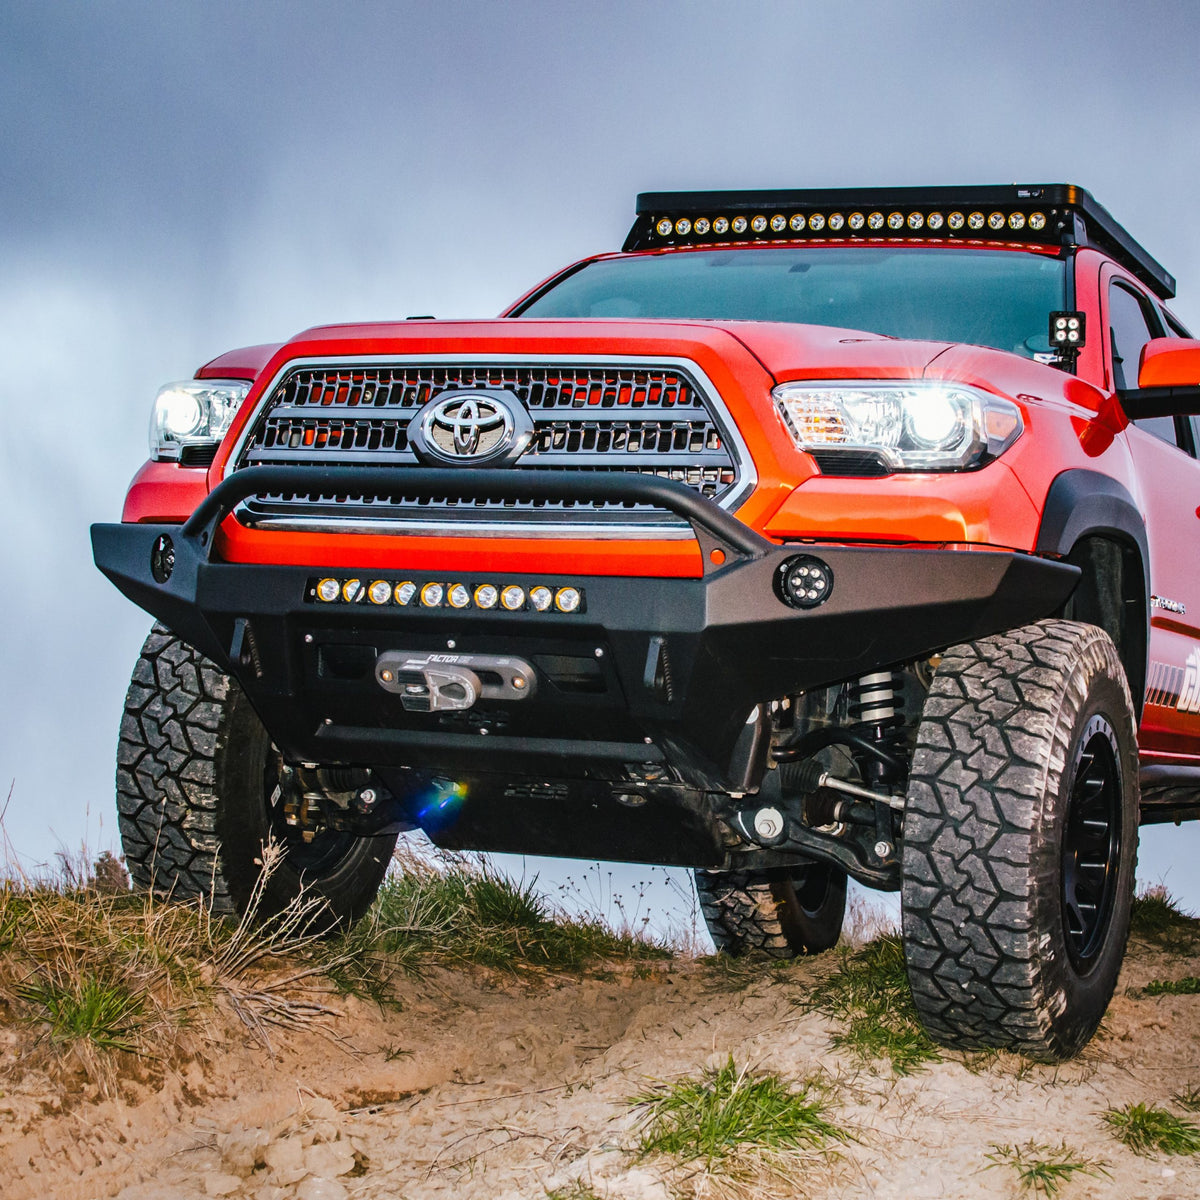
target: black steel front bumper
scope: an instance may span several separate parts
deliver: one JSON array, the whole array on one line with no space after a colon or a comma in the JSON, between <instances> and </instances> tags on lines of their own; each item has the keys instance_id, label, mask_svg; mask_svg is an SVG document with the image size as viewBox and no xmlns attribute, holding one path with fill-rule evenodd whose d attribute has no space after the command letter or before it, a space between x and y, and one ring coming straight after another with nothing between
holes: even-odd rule
<instances>
[{"instance_id":1,"label":"black steel front bumper","mask_svg":"<svg viewBox=\"0 0 1200 1200\"><path fill-rule=\"evenodd\" d=\"M624 781L667 781L694 793L748 790L746 720L757 703L819 687L1044 617L1062 605L1079 576L1075 567L1025 554L770 543L682 484L642 477L447 469L404 471L404 493L622 500L653 503L687 520L701 545L705 567L702 579L517 574L464 570L455 577L474 583L574 585L586 595L586 611L541 613L316 603L311 590L323 568L212 562L214 530L242 499L259 493L388 494L396 489L394 472L372 469L263 467L239 471L218 486L184 525L100 524L91 527L96 564L123 593L237 677L288 760L356 764L387 772L407 767L459 776L587 781L611 789ZM509 655L533 665L538 679L533 694L519 702L482 700L467 712L411 712L375 679L375 663L385 652L448 652L450 642L458 654ZM826 562L835 581L824 603L805 611L788 606L778 595L774 578L781 565L801 553ZM449 582L448 573L406 570L400 562L393 571L368 570L362 578ZM170 541L174 563L164 579L163 537Z\"/></svg>"}]
</instances>

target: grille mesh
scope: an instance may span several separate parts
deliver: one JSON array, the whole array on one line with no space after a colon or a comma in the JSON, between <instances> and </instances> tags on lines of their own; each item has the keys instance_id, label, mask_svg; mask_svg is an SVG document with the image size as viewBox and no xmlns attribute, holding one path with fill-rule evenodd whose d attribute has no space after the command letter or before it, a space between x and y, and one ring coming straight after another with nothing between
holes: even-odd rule
<instances>
[{"instance_id":1,"label":"grille mesh","mask_svg":"<svg viewBox=\"0 0 1200 1200\"><path fill-rule=\"evenodd\" d=\"M288 372L264 405L239 456L237 467L260 465L420 466L408 437L409 422L426 403L443 392L466 389L504 390L520 398L535 425L532 441L514 469L518 471L544 469L638 472L680 481L717 501L739 484L739 468L701 391L682 370L666 366L524 365L482 363L446 365L306 366ZM402 494L403 476L390 497L276 494L248 501L246 515L253 518L310 516L337 519L402 519L420 516L451 520L510 520L525 512L544 520L648 518L663 514L652 506L611 502L478 499Z\"/></svg>"}]
</instances>

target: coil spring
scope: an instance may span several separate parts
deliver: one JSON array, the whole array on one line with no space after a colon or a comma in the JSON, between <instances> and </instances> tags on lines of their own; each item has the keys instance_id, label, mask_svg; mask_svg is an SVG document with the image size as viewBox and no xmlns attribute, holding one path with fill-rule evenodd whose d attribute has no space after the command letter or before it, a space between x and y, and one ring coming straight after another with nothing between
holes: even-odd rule
<instances>
[{"instance_id":1,"label":"coil spring","mask_svg":"<svg viewBox=\"0 0 1200 1200\"><path fill-rule=\"evenodd\" d=\"M903 678L900 673L893 671L877 671L860 677L848 686L849 716L853 723L885 728L901 723L902 717L897 711L901 701Z\"/></svg>"}]
</instances>

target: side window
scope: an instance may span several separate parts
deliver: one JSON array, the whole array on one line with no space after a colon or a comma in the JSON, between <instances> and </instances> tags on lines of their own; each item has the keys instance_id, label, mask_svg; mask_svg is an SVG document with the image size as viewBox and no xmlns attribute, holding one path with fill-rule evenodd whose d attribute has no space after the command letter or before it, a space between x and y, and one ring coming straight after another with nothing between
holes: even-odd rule
<instances>
[{"instance_id":1,"label":"side window","mask_svg":"<svg viewBox=\"0 0 1200 1200\"><path fill-rule=\"evenodd\" d=\"M1133 422L1138 428L1194 457L1200 441L1197 437L1197 418L1185 416L1140 417Z\"/></svg>"},{"instance_id":2,"label":"side window","mask_svg":"<svg viewBox=\"0 0 1200 1200\"><path fill-rule=\"evenodd\" d=\"M1122 284L1115 282L1109 286L1109 320L1115 388L1133 388L1137 386L1137 375L1142 347L1156 335L1150 318L1138 296Z\"/></svg>"},{"instance_id":3,"label":"side window","mask_svg":"<svg viewBox=\"0 0 1200 1200\"><path fill-rule=\"evenodd\" d=\"M1190 338L1192 335L1169 313L1162 309L1161 314L1167 327L1167 336L1173 336L1183 338Z\"/></svg>"},{"instance_id":4,"label":"side window","mask_svg":"<svg viewBox=\"0 0 1200 1200\"><path fill-rule=\"evenodd\" d=\"M1134 423L1138 428L1172 445L1178 445L1176 421L1173 416L1159 416L1137 418Z\"/></svg>"},{"instance_id":5,"label":"side window","mask_svg":"<svg viewBox=\"0 0 1200 1200\"><path fill-rule=\"evenodd\" d=\"M1109 322L1115 387L1137 387L1137 371L1143 346L1151 339L1160 336L1157 310L1149 308L1144 300L1120 282L1112 282L1109 293ZM1134 423L1147 433L1192 455L1196 444L1191 419L1164 416L1137 419Z\"/></svg>"}]
</instances>

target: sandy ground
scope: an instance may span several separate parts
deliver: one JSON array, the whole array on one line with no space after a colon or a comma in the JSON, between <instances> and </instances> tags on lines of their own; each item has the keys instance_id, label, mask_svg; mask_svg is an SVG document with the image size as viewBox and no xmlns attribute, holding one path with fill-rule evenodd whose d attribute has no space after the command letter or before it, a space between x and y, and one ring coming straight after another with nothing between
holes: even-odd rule
<instances>
[{"instance_id":1,"label":"sandy ground","mask_svg":"<svg viewBox=\"0 0 1200 1200\"><path fill-rule=\"evenodd\" d=\"M796 1195L887 1198L1014 1196L1020 1194L1009 1167L986 1169L993 1144L1066 1141L1079 1152L1107 1163L1111 1179L1072 1178L1063 1197L1190 1198L1200 1196L1200 1158L1136 1157L1110 1135L1097 1113L1128 1102L1163 1103L1200 1080L1200 996L1146 998L1135 991L1151 979L1200 974L1200 962L1134 946L1102 1034L1077 1061L1055 1068L1000 1055L986 1063L939 1062L909 1077L895 1077L885 1063L867 1067L831 1047L832 1024L793 1003L833 962L829 956L735 980L695 962L622 971L603 978L514 981L475 972L441 972L402 986L402 1010L385 1012L356 998L325 997L337 1014L330 1031L274 1031L269 1052L229 1016L221 1041L198 1043L194 1058L152 1088L125 1080L121 1098L104 1100L93 1089L69 1088L21 1065L19 1036L0 1014L0 1195L6 1200L196 1200L200 1197L306 1200L545 1197L547 1191L578 1195L581 1180L598 1196L667 1200L661 1165L633 1158L634 1122L627 1099L651 1082L736 1060L801 1080L818 1075L830 1083L834 1119L858 1134L836 1164L815 1166L790 1183Z\"/></svg>"}]
</instances>

